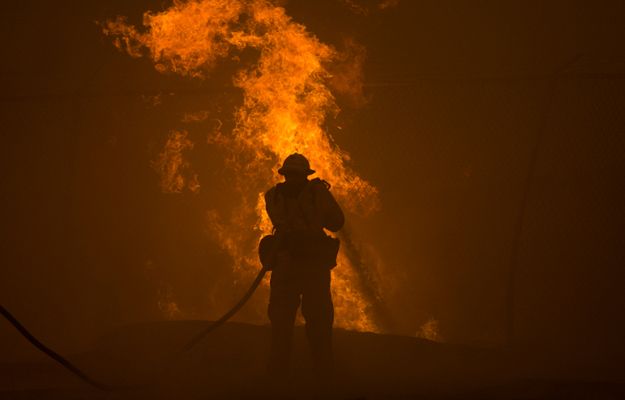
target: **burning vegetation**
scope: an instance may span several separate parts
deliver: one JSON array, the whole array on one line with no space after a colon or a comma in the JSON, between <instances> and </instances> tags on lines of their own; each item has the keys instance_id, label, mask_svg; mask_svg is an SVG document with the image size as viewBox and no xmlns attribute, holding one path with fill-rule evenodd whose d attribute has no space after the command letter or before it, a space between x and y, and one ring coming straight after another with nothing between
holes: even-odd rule
<instances>
[{"instance_id":1,"label":"burning vegetation","mask_svg":"<svg viewBox=\"0 0 625 400\"><path fill-rule=\"evenodd\" d=\"M118 48L134 57L149 57L158 71L201 80L209 79L211 71L221 62L237 60L237 70L233 73L232 82L242 93L243 101L234 111L235 125L231 132L207 132L226 155L225 160L236 178L233 185L238 197L236 206L229 212L207 211L208 228L215 239L232 258L237 276L249 280L259 268L256 252L258 240L273 229L264 209L263 192L278 180L276 171L281 160L293 152L305 153L320 176L331 183L333 193L348 212L363 215L376 211L379 206L377 189L348 167L349 155L338 147L324 128L324 121L340 112L332 88L340 92L352 91L358 96L362 95L362 66L365 49L353 42L345 48L353 50L351 55L336 50L333 46L323 43L302 25L293 21L284 8L266 0L175 0L172 6L161 12L145 12L142 27L138 29L122 17L104 24L103 29ZM364 266L354 241L346 231L343 237L344 244L334 276L333 294L336 307L337 326L369 332L385 330L379 307L382 301L374 286L375 270ZM200 190L197 176L183 156L184 151L193 148L193 143L184 131L173 131L153 166L161 176L161 185L164 192L181 192L185 188L193 192ZM242 61L244 51L254 55L252 62ZM353 66L346 65L351 59Z\"/></svg>"}]
</instances>

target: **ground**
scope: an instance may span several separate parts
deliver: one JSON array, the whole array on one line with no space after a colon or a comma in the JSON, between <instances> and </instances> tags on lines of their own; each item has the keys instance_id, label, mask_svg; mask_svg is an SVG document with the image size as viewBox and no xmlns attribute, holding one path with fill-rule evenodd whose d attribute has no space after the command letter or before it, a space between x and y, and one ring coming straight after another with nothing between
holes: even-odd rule
<instances>
[{"instance_id":1,"label":"ground","mask_svg":"<svg viewBox=\"0 0 625 400\"><path fill-rule=\"evenodd\" d=\"M335 336L337 366L336 381L331 387L320 388L311 377L310 364L303 329L297 328L294 355L294 377L289 387L277 388L271 386L265 375L265 364L269 327L237 323L230 323L212 333L189 353L172 360L172 355L196 332L207 326L207 321L171 321L136 324L122 327L98 340L91 351L67 356L97 380L119 385L148 383L146 387L112 392L101 392L88 386L52 362L44 360L28 363L0 364L0 399L130 399L286 398L394 399L625 399L625 383L548 377L530 373L517 354L497 348L483 348L437 343L417 338L337 330Z\"/></svg>"}]
</instances>

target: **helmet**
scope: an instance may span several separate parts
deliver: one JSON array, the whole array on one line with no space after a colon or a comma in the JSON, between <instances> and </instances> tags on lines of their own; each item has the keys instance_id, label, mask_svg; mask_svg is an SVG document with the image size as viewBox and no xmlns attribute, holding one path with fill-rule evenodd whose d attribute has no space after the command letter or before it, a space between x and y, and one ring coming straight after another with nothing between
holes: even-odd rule
<instances>
[{"instance_id":1,"label":"helmet","mask_svg":"<svg viewBox=\"0 0 625 400\"><path fill-rule=\"evenodd\" d=\"M289 172L299 172L304 173L308 176L316 172L310 168L309 161L303 155L298 153L295 153L288 156L284 161L282 167L278 171L279 174L284 175Z\"/></svg>"}]
</instances>

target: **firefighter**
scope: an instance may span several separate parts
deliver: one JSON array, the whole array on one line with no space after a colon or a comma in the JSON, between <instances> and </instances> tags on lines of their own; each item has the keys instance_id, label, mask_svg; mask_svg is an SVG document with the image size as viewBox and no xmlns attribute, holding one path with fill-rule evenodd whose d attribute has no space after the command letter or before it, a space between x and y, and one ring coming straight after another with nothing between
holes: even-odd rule
<instances>
[{"instance_id":1,"label":"firefighter","mask_svg":"<svg viewBox=\"0 0 625 400\"><path fill-rule=\"evenodd\" d=\"M269 367L270 375L279 381L288 380L293 331L297 311L301 303L307 337L311 351L314 371L318 378L326 381L332 376L332 330L334 311L331 294L331 270L336 264L336 255L338 251L338 240L324 234L324 228L332 232L340 230L344 223L344 216L340 207L330 192L328 183L319 179L308 180L308 176L314 173L305 157L296 153L286 158L278 172L286 179L272 188L265 194L266 210L273 224L277 250L271 277L268 313L272 328Z\"/></svg>"}]
</instances>

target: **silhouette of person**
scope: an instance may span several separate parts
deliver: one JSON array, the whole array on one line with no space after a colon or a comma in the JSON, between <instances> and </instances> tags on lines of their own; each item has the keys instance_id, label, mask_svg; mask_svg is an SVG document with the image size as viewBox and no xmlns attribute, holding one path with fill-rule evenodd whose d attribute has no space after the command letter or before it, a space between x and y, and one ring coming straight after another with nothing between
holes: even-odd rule
<instances>
[{"instance_id":1,"label":"silhouette of person","mask_svg":"<svg viewBox=\"0 0 625 400\"><path fill-rule=\"evenodd\" d=\"M308 176L314 173L310 168L308 160L301 154L296 153L287 157L278 172L285 177L285 181L276 185L265 194L266 210L273 224L277 244L276 262L272 270L268 313L271 324L271 343L269 365L270 375L278 382L288 380L290 373L290 359L294 324L297 311L301 303L307 337L311 351L315 375L323 382L329 382L332 375L332 330L334 311L331 294L331 270L336 264L336 253L338 249L338 240L329 238L324 232L324 228L336 233L344 225L344 214L329 190L329 184L318 178L309 181Z\"/></svg>"}]
</instances>

